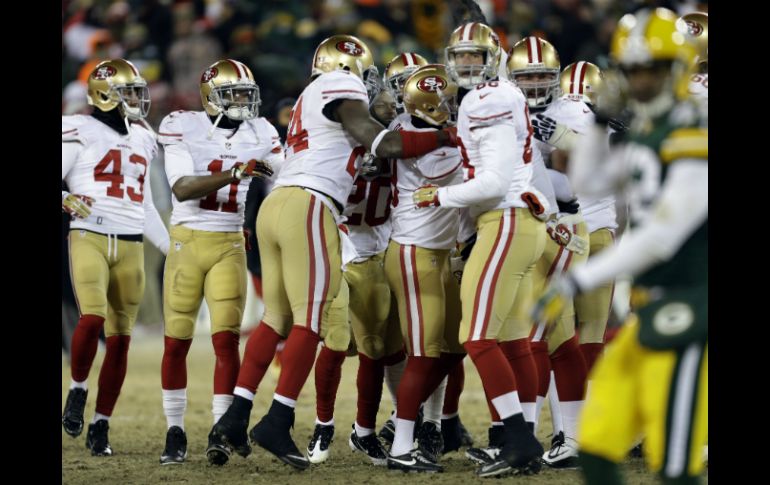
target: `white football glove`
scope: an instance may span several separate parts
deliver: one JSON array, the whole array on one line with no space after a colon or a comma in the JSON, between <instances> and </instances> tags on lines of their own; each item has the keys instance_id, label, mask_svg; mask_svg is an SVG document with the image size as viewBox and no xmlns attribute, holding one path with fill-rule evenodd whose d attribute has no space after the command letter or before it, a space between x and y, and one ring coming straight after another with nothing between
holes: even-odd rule
<instances>
[{"instance_id":1,"label":"white football glove","mask_svg":"<svg viewBox=\"0 0 770 485\"><path fill-rule=\"evenodd\" d=\"M546 222L547 231L551 239L568 250L582 255L589 249L589 241L572 232L569 225L560 223L557 219L552 219Z\"/></svg>"}]
</instances>

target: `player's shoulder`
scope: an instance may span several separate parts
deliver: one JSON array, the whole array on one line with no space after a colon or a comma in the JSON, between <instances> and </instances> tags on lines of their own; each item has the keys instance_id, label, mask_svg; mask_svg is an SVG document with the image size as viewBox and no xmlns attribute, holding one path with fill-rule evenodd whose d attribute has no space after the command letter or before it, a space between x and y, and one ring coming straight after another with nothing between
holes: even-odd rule
<instances>
[{"instance_id":1,"label":"player's shoulder","mask_svg":"<svg viewBox=\"0 0 770 485\"><path fill-rule=\"evenodd\" d=\"M86 143L88 138L88 134L93 131L93 127L90 125L91 121L99 123L98 121L87 115L62 115L62 142L75 142Z\"/></svg>"},{"instance_id":2,"label":"player's shoulder","mask_svg":"<svg viewBox=\"0 0 770 485\"><path fill-rule=\"evenodd\" d=\"M366 88L362 80L357 76L347 71L341 70L321 74L307 87L321 93L322 99L337 98L363 98L368 100L368 96Z\"/></svg>"},{"instance_id":3,"label":"player's shoulder","mask_svg":"<svg viewBox=\"0 0 770 485\"><path fill-rule=\"evenodd\" d=\"M510 119L519 111L524 112L526 104L523 92L510 81L501 79L480 84L470 90L463 99L460 108L471 122L490 122L495 120Z\"/></svg>"},{"instance_id":4,"label":"player's shoulder","mask_svg":"<svg viewBox=\"0 0 770 485\"><path fill-rule=\"evenodd\" d=\"M595 115L587 104L580 100L570 98L566 96L562 96L553 101L544 112L545 115L550 117L558 122L566 125L572 129L582 131L582 127L589 126L593 122Z\"/></svg>"},{"instance_id":5,"label":"player's shoulder","mask_svg":"<svg viewBox=\"0 0 770 485\"><path fill-rule=\"evenodd\" d=\"M184 111L180 110L168 114L161 122L158 135L160 143L165 145L187 141L194 139L201 134L205 134L207 130L205 124L207 120L207 114L203 111Z\"/></svg>"}]
</instances>

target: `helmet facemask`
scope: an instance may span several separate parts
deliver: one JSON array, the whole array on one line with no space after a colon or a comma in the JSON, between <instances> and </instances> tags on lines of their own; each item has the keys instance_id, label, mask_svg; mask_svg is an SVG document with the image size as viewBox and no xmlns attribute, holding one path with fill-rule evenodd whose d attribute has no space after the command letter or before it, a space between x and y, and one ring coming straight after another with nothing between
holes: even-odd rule
<instances>
[{"instance_id":1,"label":"helmet facemask","mask_svg":"<svg viewBox=\"0 0 770 485\"><path fill-rule=\"evenodd\" d=\"M151 103L149 90L146 84L133 83L135 84L128 84L111 86L107 96L119 102L118 106L123 116L133 121L143 120L148 115Z\"/></svg>"},{"instance_id":2,"label":"helmet facemask","mask_svg":"<svg viewBox=\"0 0 770 485\"><path fill-rule=\"evenodd\" d=\"M490 49L474 45L460 45L454 46L450 46L445 49L446 63L446 69L449 76L453 80L462 88L469 89L473 87L497 76L498 66L495 62L496 58L492 53ZM456 61L456 55L468 52L483 55L483 64L468 64L458 65Z\"/></svg>"},{"instance_id":3,"label":"helmet facemask","mask_svg":"<svg viewBox=\"0 0 770 485\"><path fill-rule=\"evenodd\" d=\"M256 84L246 83L241 84L230 84L213 87L211 93L208 98L208 104L213 107L221 114L234 121L242 121L254 119L258 116L258 109L261 102L259 89Z\"/></svg>"},{"instance_id":4,"label":"helmet facemask","mask_svg":"<svg viewBox=\"0 0 770 485\"><path fill-rule=\"evenodd\" d=\"M559 94L560 89L559 70L545 69L539 69L537 70L530 70L511 73L511 76L514 82L522 91L527 99L527 102L530 109L541 108L547 107ZM525 78L526 75L542 75L551 76L551 79L530 80Z\"/></svg>"},{"instance_id":5,"label":"helmet facemask","mask_svg":"<svg viewBox=\"0 0 770 485\"><path fill-rule=\"evenodd\" d=\"M370 107L375 98L383 88L381 79L376 65L373 64L362 71L362 80L366 88Z\"/></svg>"}]
</instances>

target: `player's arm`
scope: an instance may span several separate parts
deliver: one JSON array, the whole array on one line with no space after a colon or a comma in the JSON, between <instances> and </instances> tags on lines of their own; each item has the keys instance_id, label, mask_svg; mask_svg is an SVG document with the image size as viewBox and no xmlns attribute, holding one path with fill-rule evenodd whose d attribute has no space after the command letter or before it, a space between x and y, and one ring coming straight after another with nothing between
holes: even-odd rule
<instances>
[{"instance_id":1,"label":"player's arm","mask_svg":"<svg viewBox=\"0 0 770 485\"><path fill-rule=\"evenodd\" d=\"M187 175L194 172L193 160L186 148L180 145L166 145L166 167L167 175L172 185L172 191L177 199L181 202L192 199L199 199L225 186L252 176L269 176L273 173L268 163L260 160L251 160L244 164L235 166L232 170L203 176Z\"/></svg>"},{"instance_id":2,"label":"player's arm","mask_svg":"<svg viewBox=\"0 0 770 485\"><path fill-rule=\"evenodd\" d=\"M423 155L443 145L456 146L456 139L454 129L448 129L425 132L401 131L390 131L385 128L371 116L367 104L361 100L353 99L341 99L333 110L335 120L341 123L346 131L371 153L381 158L411 158Z\"/></svg>"},{"instance_id":3,"label":"player's arm","mask_svg":"<svg viewBox=\"0 0 770 485\"><path fill-rule=\"evenodd\" d=\"M73 194L66 191L62 190L62 210L74 218L86 219L90 214L93 203L93 199L84 195ZM62 181L67 175L75 164L83 147L80 142L70 141L62 142Z\"/></svg>"},{"instance_id":4,"label":"player's arm","mask_svg":"<svg viewBox=\"0 0 770 485\"><path fill-rule=\"evenodd\" d=\"M692 234L708 217L708 168L707 161L700 159L681 159L671 165L669 174L662 188L661 194L654 207L651 215L642 226L625 236L621 243L613 249L602 252L585 264L578 267L571 273L580 291L588 291L622 274L634 276L654 265L669 260Z\"/></svg>"},{"instance_id":5,"label":"player's arm","mask_svg":"<svg viewBox=\"0 0 770 485\"><path fill-rule=\"evenodd\" d=\"M476 168L476 174L474 178L464 183L440 188L436 191L437 203L432 205L440 205L444 207L465 207L499 199L505 195L510 185L514 175L515 161L521 160L523 153L523 146L519 143L511 144L511 140L517 140L516 130L512 124L502 124L475 128L471 135L479 140L480 161Z\"/></svg>"},{"instance_id":6,"label":"player's arm","mask_svg":"<svg viewBox=\"0 0 770 485\"><path fill-rule=\"evenodd\" d=\"M149 176L144 186L144 194L143 205L145 213L144 234L150 241L156 247L166 256L170 245L170 240L168 232L154 204Z\"/></svg>"}]
</instances>

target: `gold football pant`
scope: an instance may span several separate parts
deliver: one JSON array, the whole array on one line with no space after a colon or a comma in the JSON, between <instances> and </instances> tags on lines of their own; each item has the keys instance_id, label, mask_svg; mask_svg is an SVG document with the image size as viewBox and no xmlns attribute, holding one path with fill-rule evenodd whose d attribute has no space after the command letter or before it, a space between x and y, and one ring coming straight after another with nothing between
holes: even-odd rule
<instances>
[{"instance_id":1,"label":"gold football pant","mask_svg":"<svg viewBox=\"0 0 770 485\"><path fill-rule=\"evenodd\" d=\"M210 314L212 335L223 331L239 333L246 297L246 256L243 232L214 232L191 229L180 225L170 227L171 242L164 269L164 315L166 336L183 340L192 339L201 301L205 296Z\"/></svg>"},{"instance_id":2,"label":"gold football pant","mask_svg":"<svg viewBox=\"0 0 770 485\"><path fill-rule=\"evenodd\" d=\"M509 208L502 210L495 210L482 214L477 221L477 241L465 266L461 286L462 317L459 338L460 342L497 339L505 322L520 322L524 328L505 330L507 337L514 337L519 334L529 335L529 323L523 323L521 318L516 318L514 307L522 281L526 284L526 277L544 251L546 235L544 223L533 216L527 208Z\"/></svg>"},{"instance_id":3,"label":"gold football pant","mask_svg":"<svg viewBox=\"0 0 770 485\"><path fill-rule=\"evenodd\" d=\"M533 272L533 294L537 299L543 294L552 278L568 272L572 268L582 264L588 259L589 253L579 254L568 250L547 236L544 253L537 263ZM537 341L545 339L548 343L549 353L553 353L560 346L575 335L575 305L572 300L568 300L561 315L555 325L552 326L548 334L544 334L545 324L538 321L532 340ZM570 230L578 236L588 240L588 234L585 222L570 225Z\"/></svg>"},{"instance_id":4,"label":"gold football pant","mask_svg":"<svg viewBox=\"0 0 770 485\"><path fill-rule=\"evenodd\" d=\"M309 330L321 336L326 332L321 329L326 324L333 299L338 295L342 278L340 243L337 225L331 212L318 197L299 187L277 187L268 196L261 205L257 218L257 236L263 273L265 312L263 320L281 336L286 337L294 324L305 326Z\"/></svg>"},{"instance_id":5,"label":"gold football pant","mask_svg":"<svg viewBox=\"0 0 770 485\"><path fill-rule=\"evenodd\" d=\"M401 334L405 341L408 354L412 356L439 358L442 352L465 353L458 340L458 332L461 307L457 304L459 293L456 280L450 271L449 262L449 250L438 250L423 248L412 245L402 245L391 239L385 257L385 272L389 284L397 300Z\"/></svg>"},{"instance_id":6,"label":"gold football pant","mask_svg":"<svg viewBox=\"0 0 770 485\"><path fill-rule=\"evenodd\" d=\"M104 235L80 229L72 229L69 234L71 275L75 296L81 315L95 315L105 318L104 330L107 337L118 335L130 335L134 324L143 295L145 280L143 243L138 241L129 241L117 239L114 235Z\"/></svg>"},{"instance_id":7,"label":"gold football pant","mask_svg":"<svg viewBox=\"0 0 770 485\"><path fill-rule=\"evenodd\" d=\"M580 331L579 340L581 344L592 343L603 343L606 328L612 303L612 299L614 287L614 280L574 298L574 305ZM604 228L590 233L590 247L589 260L605 249L614 245L614 235L611 230Z\"/></svg>"}]
</instances>

